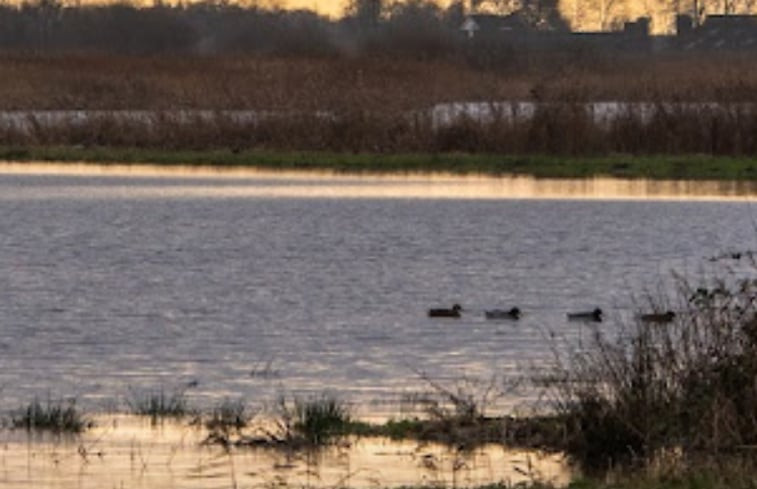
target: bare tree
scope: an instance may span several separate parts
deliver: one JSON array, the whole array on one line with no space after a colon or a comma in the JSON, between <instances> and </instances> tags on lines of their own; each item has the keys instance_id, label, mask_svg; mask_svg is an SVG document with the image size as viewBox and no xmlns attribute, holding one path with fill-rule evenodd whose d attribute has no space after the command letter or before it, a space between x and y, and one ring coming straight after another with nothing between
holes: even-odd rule
<instances>
[{"instance_id":1,"label":"bare tree","mask_svg":"<svg viewBox=\"0 0 757 489\"><path fill-rule=\"evenodd\" d=\"M382 14L383 6L382 0L349 0L345 10L345 16L355 18L358 24L362 28L375 28L378 24Z\"/></svg>"}]
</instances>

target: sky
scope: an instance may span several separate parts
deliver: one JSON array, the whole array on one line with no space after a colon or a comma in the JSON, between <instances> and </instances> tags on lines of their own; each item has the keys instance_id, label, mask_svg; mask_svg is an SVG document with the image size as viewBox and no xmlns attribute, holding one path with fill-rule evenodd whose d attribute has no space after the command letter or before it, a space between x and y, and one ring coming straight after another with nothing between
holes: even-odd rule
<instances>
[{"instance_id":1,"label":"sky","mask_svg":"<svg viewBox=\"0 0 757 489\"><path fill-rule=\"evenodd\" d=\"M267 0L260 3L280 6L287 9L306 9L315 11L333 18L337 18L342 16L347 0Z\"/></svg>"}]
</instances>

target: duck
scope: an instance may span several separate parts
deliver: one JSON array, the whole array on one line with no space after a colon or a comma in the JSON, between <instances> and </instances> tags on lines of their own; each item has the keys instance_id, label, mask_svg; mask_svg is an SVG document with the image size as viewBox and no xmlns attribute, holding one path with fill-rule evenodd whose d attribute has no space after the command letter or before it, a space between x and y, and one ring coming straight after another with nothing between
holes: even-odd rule
<instances>
[{"instance_id":1,"label":"duck","mask_svg":"<svg viewBox=\"0 0 757 489\"><path fill-rule=\"evenodd\" d=\"M672 322L676 316L675 312L669 310L663 313L652 313L642 314L638 317L642 322L663 324Z\"/></svg>"},{"instance_id":2,"label":"duck","mask_svg":"<svg viewBox=\"0 0 757 489\"><path fill-rule=\"evenodd\" d=\"M433 308L428 310L428 317L441 317L456 318L460 318L461 316L462 307L458 304L454 304L451 308Z\"/></svg>"},{"instance_id":3,"label":"duck","mask_svg":"<svg viewBox=\"0 0 757 489\"><path fill-rule=\"evenodd\" d=\"M485 315L486 319L507 319L516 320L520 319L521 315L521 310L517 307L513 307L509 310L497 309L489 310L485 311Z\"/></svg>"},{"instance_id":4,"label":"duck","mask_svg":"<svg viewBox=\"0 0 757 489\"><path fill-rule=\"evenodd\" d=\"M599 308L595 308L593 311L589 311L569 313L567 315L568 320L589 321L602 322L603 311Z\"/></svg>"}]
</instances>

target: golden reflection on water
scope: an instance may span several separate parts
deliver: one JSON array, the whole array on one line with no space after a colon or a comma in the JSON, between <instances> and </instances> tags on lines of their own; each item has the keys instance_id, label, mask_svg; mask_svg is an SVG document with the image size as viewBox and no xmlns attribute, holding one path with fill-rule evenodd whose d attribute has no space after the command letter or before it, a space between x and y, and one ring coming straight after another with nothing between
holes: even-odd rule
<instances>
[{"instance_id":1,"label":"golden reflection on water","mask_svg":"<svg viewBox=\"0 0 757 489\"><path fill-rule=\"evenodd\" d=\"M604 178L574 179L540 179L524 176L509 176L495 177L475 175L425 174L389 175L346 175L329 172L279 172L241 168L173 167L138 165L49 164L45 163L8 163L0 165L0 174L17 175L54 175L74 177L106 177L96 185L77 184L76 180L53 186L12 188L3 191L0 198L11 199L90 198L94 199L115 198L242 198L249 197L288 198L406 198L433 199L647 199L678 200L728 200L751 201L757 197L757 182L711 181L672 181ZM154 178L156 182L149 185L132 182L108 183L107 177L134 178ZM166 179L180 180L179 184L162 184Z\"/></svg>"},{"instance_id":2,"label":"golden reflection on water","mask_svg":"<svg viewBox=\"0 0 757 489\"><path fill-rule=\"evenodd\" d=\"M511 485L528 481L544 481L560 486L567 485L572 474L561 455L548 455L535 451L507 450L497 445L489 445L471 452L457 452L441 445L391 441L383 439L362 439L316 454L245 448L226 450L220 447L201 445L206 433L203 429L178 422L167 422L154 427L147 419L130 416L99 416L96 427L79 438L59 439L51 436L34 438L21 431L2 431L3 441L0 453L0 488L77 489L122 487L131 489L158 488L270 487L274 486L309 487L395 487L403 485L425 485L466 487L501 481Z\"/></svg>"}]
</instances>

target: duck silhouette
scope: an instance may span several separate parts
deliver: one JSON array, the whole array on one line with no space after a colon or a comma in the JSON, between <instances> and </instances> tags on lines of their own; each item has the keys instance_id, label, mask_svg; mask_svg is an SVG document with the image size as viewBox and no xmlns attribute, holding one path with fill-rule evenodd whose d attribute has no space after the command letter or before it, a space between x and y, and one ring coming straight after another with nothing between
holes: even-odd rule
<instances>
[{"instance_id":1,"label":"duck silhouette","mask_svg":"<svg viewBox=\"0 0 757 489\"><path fill-rule=\"evenodd\" d=\"M433 308L428 310L428 317L436 317L459 318L461 315L462 307L458 304L454 304L451 308Z\"/></svg>"},{"instance_id":2,"label":"duck silhouette","mask_svg":"<svg viewBox=\"0 0 757 489\"><path fill-rule=\"evenodd\" d=\"M638 317L642 322L651 323L657 323L661 324L668 323L672 322L676 316L675 312L669 310L663 313L652 313L642 314Z\"/></svg>"},{"instance_id":3,"label":"duck silhouette","mask_svg":"<svg viewBox=\"0 0 757 489\"><path fill-rule=\"evenodd\" d=\"M489 310L485 311L485 318L491 320L500 319L519 320L522 314L521 311L518 307L513 307L509 310L497 309Z\"/></svg>"},{"instance_id":4,"label":"duck silhouette","mask_svg":"<svg viewBox=\"0 0 757 489\"><path fill-rule=\"evenodd\" d=\"M571 313L567 313L568 320L585 321L590 321L601 322L603 317L603 311L599 308L595 308L594 310L590 311L575 312Z\"/></svg>"}]
</instances>

